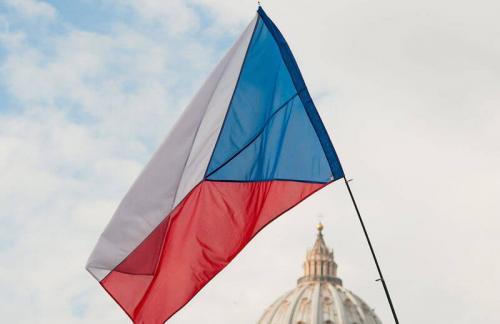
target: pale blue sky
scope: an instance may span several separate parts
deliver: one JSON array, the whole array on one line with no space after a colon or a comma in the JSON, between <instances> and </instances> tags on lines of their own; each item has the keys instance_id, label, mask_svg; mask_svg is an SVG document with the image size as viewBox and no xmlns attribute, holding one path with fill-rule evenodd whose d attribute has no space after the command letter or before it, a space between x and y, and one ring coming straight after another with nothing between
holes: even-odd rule
<instances>
[{"instance_id":1,"label":"pale blue sky","mask_svg":"<svg viewBox=\"0 0 500 324\"><path fill-rule=\"evenodd\" d=\"M381 260L402 323L444 323L465 324L497 321L500 262L498 258L500 163L500 60L498 1L482 0L472 2L445 0L399 1L332 0L304 1L267 0L262 3L288 40L348 174L356 179L352 184ZM86 259L118 203L204 78L256 12L256 1L190 0L82 0L78 1L0 0L0 229L0 314L7 323L128 323L128 319L84 269ZM391 317L374 267L344 187L336 182L269 226L184 309L173 318L172 323L254 323L266 307L283 292L294 287L306 249L313 244L317 215L322 213L327 243L334 248L340 275L346 286L365 299L387 324Z\"/></svg>"}]
</instances>

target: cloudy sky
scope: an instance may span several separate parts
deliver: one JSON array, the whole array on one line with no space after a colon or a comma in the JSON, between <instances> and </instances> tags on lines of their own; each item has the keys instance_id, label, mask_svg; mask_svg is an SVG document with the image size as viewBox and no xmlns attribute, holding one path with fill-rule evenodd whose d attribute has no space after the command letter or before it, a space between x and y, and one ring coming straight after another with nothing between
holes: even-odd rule
<instances>
[{"instance_id":1,"label":"cloudy sky","mask_svg":"<svg viewBox=\"0 0 500 324\"><path fill-rule=\"evenodd\" d=\"M500 170L500 3L495 0L404 0L346 0L302 1L262 0L262 4L288 40L342 160L370 232L402 323L445 323L462 324L498 322L500 299ZM0 313L5 323L128 323L128 318L83 268L98 237L127 190L201 82L255 14L256 1L182 0L0 0L0 213ZM392 319L372 260L345 188L340 181L324 189L270 225L186 307L173 318L170 323L254 323L266 307L281 294L295 286L307 248L314 243L316 221L322 219L328 244L333 247L343 283L365 300L387 324Z\"/></svg>"}]
</instances>

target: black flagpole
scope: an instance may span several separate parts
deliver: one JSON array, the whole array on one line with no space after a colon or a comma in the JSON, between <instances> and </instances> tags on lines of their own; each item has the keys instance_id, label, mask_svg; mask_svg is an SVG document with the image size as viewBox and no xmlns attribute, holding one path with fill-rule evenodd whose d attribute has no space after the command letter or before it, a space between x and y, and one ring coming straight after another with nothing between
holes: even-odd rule
<instances>
[{"instance_id":1,"label":"black flagpole","mask_svg":"<svg viewBox=\"0 0 500 324\"><path fill-rule=\"evenodd\" d=\"M365 237L367 241L373 258L379 275L379 280L382 284L389 304L392 312L392 314L396 324L400 324L399 323L396 312L392 302L388 288L385 281L377 259L367 231L363 221L359 210L351 189L349 185L349 181L344 176L344 180L348 190L359 220L363 230Z\"/></svg>"}]
</instances>

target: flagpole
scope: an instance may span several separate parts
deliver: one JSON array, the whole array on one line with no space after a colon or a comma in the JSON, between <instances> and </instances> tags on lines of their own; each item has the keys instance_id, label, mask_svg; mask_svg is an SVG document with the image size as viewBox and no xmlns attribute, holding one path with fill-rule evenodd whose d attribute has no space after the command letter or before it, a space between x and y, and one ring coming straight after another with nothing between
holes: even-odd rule
<instances>
[{"instance_id":1,"label":"flagpole","mask_svg":"<svg viewBox=\"0 0 500 324\"><path fill-rule=\"evenodd\" d=\"M396 324L400 324L399 323L395 309L391 299L389 291L387 285L385 281L380 267L373 247L371 242L366 228L362 218L358 207L350 187L349 182L344 175L344 181L347 187L350 196L354 206L359 220L370 249L373 258L379 275L379 281L381 281L386 296L391 309L394 320Z\"/></svg>"}]
</instances>

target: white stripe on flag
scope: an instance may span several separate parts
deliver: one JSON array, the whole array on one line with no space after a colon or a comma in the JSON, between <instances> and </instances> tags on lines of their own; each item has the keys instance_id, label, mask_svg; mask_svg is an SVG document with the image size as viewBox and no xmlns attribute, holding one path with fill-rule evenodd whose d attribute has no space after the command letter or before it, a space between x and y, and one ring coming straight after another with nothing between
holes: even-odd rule
<instances>
[{"instance_id":1,"label":"white stripe on flag","mask_svg":"<svg viewBox=\"0 0 500 324\"><path fill-rule=\"evenodd\" d=\"M236 84L249 43L257 20L256 16L230 50L214 70L188 106L168 136L132 186L120 204L107 227L101 235L87 263L87 269L99 282L132 252L164 219L183 198L202 180L217 139Z\"/></svg>"}]
</instances>

